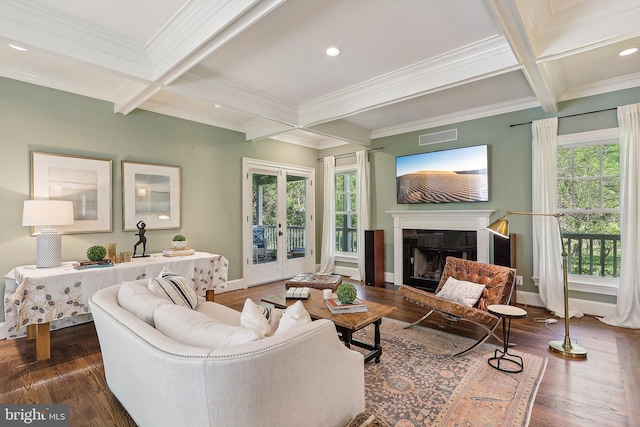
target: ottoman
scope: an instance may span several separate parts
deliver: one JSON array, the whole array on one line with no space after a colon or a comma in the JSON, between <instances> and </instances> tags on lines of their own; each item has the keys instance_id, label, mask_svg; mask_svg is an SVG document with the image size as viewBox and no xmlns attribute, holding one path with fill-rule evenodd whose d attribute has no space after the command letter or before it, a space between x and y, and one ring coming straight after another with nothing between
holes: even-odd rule
<instances>
[{"instance_id":1,"label":"ottoman","mask_svg":"<svg viewBox=\"0 0 640 427\"><path fill-rule=\"evenodd\" d=\"M342 276L338 275L326 275L304 274L298 274L285 283L285 289L289 289L291 287L308 287L322 290L323 289L331 289L334 293L342 282Z\"/></svg>"}]
</instances>

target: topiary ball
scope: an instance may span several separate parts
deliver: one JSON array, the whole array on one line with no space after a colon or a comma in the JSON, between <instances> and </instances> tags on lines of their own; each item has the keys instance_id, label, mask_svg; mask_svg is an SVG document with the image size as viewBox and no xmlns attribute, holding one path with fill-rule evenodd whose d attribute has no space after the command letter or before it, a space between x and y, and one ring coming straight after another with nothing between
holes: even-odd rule
<instances>
[{"instance_id":1,"label":"topiary ball","mask_svg":"<svg viewBox=\"0 0 640 427\"><path fill-rule=\"evenodd\" d=\"M99 261L103 259L106 255L106 250L103 246L95 245L96 246L91 246L87 251L87 256L90 261Z\"/></svg>"},{"instance_id":2,"label":"topiary ball","mask_svg":"<svg viewBox=\"0 0 640 427\"><path fill-rule=\"evenodd\" d=\"M357 291L354 285L349 283L343 283L338 289L336 293L339 301L345 304L352 304L355 300L357 295Z\"/></svg>"}]
</instances>

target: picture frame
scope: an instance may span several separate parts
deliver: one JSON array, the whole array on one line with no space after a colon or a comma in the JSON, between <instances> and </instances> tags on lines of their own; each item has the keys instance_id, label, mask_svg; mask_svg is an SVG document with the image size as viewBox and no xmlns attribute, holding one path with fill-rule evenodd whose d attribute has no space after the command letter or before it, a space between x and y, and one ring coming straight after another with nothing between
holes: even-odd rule
<instances>
[{"instance_id":1,"label":"picture frame","mask_svg":"<svg viewBox=\"0 0 640 427\"><path fill-rule=\"evenodd\" d=\"M108 159L32 151L31 156L31 200L67 200L73 202L74 210L74 225L55 226L61 234L112 232L112 161ZM32 227L32 234L39 232L46 227Z\"/></svg>"},{"instance_id":2,"label":"picture frame","mask_svg":"<svg viewBox=\"0 0 640 427\"><path fill-rule=\"evenodd\" d=\"M138 229L137 225L140 221L144 221L146 230L173 229L181 228L181 167L179 166L127 161L122 161L123 227L123 231L133 231Z\"/></svg>"}]
</instances>

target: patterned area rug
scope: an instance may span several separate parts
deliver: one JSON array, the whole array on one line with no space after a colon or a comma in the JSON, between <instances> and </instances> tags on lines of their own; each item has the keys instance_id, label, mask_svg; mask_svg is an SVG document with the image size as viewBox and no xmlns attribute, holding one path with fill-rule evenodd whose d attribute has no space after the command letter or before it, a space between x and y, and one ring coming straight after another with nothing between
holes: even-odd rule
<instances>
[{"instance_id":1,"label":"patterned area rug","mask_svg":"<svg viewBox=\"0 0 640 427\"><path fill-rule=\"evenodd\" d=\"M381 332L383 351L381 362L377 365L373 360L365 365L366 411L392 427L449 426L527 426L534 400L546 366L547 359L509 349L511 353L519 355L524 359L524 371L517 374L503 373L489 366L487 361L497 346L486 343L463 356L454 358L453 354L469 346L473 341L466 338L418 326L408 329L401 329L406 323L387 318L382 321ZM372 342L373 327L369 326L356 334L357 338Z\"/></svg>"}]
</instances>

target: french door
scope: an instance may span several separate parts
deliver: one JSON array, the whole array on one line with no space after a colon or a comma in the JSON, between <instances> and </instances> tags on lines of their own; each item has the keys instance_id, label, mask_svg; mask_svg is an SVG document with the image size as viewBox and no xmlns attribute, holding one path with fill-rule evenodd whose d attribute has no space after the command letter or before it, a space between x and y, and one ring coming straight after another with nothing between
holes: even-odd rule
<instances>
[{"instance_id":1,"label":"french door","mask_svg":"<svg viewBox=\"0 0 640 427\"><path fill-rule=\"evenodd\" d=\"M314 169L247 158L243 158L243 244L244 278L249 286L292 277L299 273L314 271L315 263L314 200L313 183L315 175Z\"/></svg>"}]
</instances>

